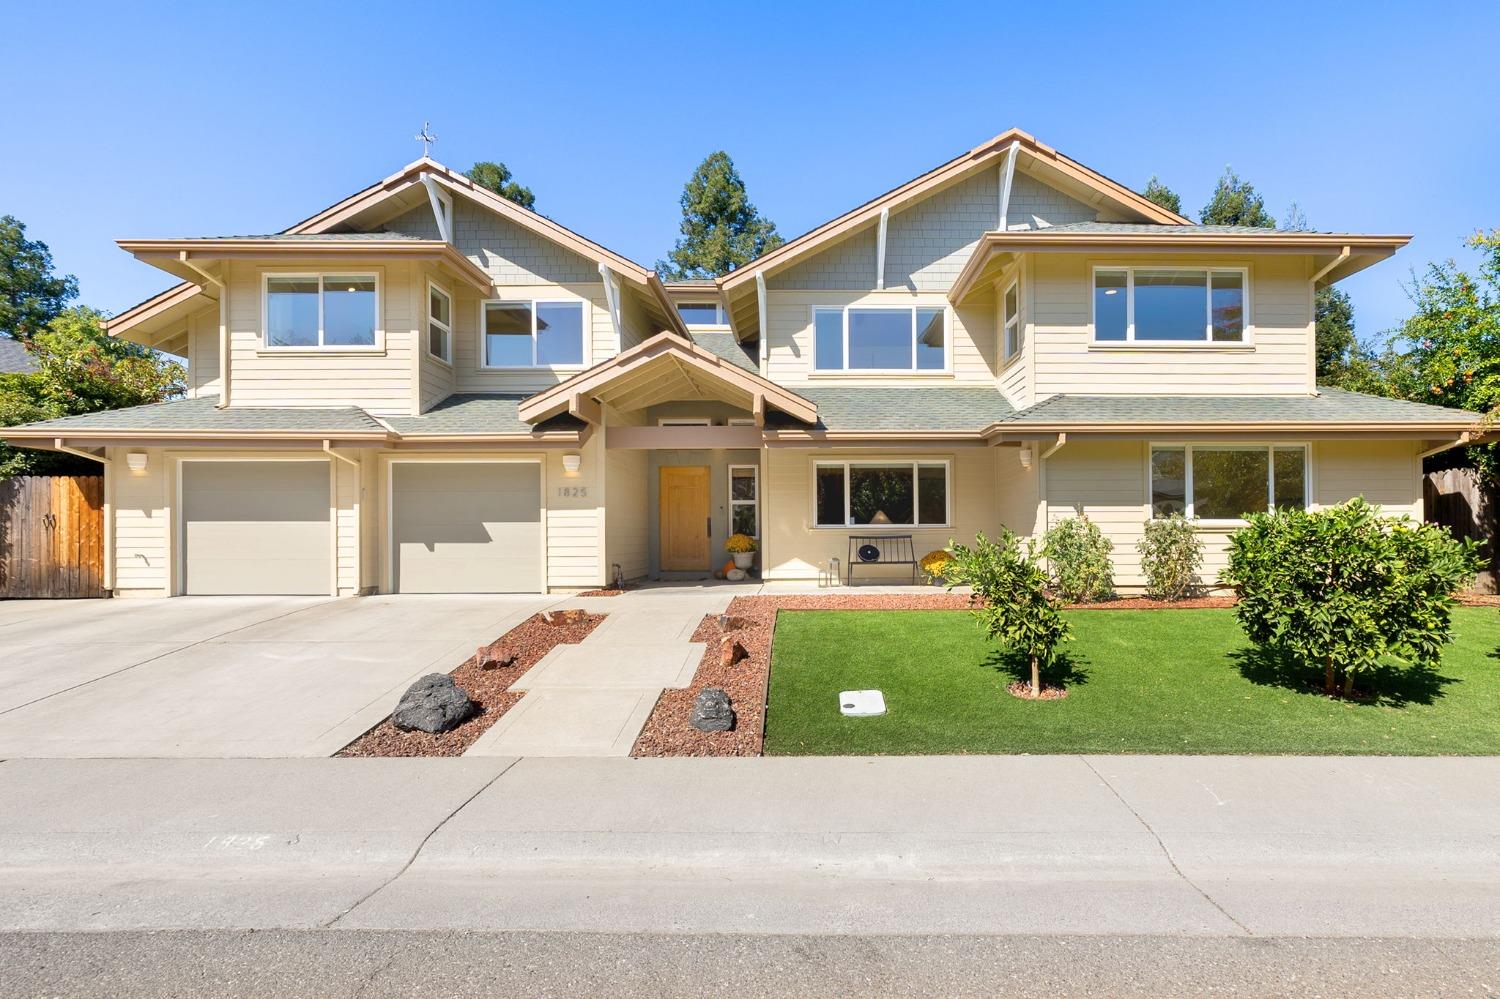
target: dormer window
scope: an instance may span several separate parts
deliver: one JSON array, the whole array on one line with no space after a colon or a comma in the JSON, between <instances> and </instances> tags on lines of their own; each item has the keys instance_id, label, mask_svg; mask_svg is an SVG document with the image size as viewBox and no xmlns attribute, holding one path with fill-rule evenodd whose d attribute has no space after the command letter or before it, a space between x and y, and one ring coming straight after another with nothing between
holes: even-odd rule
<instances>
[{"instance_id":1,"label":"dormer window","mask_svg":"<svg viewBox=\"0 0 1500 999\"><path fill-rule=\"evenodd\" d=\"M264 288L264 345L272 349L352 349L377 347L378 281L374 274L266 274Z\"/></svg>"},{"instance_id":2,"label":"dormer window","mask_svg":"<svg viewBox=\"0 0 1500 999\"><path fill-rule=\"evenodd\" d=\"M1248 342L1247 294L1249 273L1243 268L1147 268L1101 267L1094 269L1094 342L1102 344L1240 344Z\"/></svg>"},{"instance_id":3,"label":"dormer window","mask_svg":"<svg viewBox=\"0 0 1500 999\"><path fill-rule=\"evenodd\" d=\"M691 327L728 326L728 321L722 306L715 302L680 302L677 307L684 324Z\"/></svg>"}]
</instances>

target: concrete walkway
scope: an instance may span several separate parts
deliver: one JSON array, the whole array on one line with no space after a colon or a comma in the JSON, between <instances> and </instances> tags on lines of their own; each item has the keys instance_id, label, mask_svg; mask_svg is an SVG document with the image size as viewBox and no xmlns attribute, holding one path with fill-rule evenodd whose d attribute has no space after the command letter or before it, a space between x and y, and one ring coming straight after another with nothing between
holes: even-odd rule
<instances>
[{"instance_id":1,"label":"concrete walkway","mask_svg":"<svg viewBox=\"0 0 1500 999\"><path fill-rule=\"evenodd\" d=\"M705 615L721 613L736 593L707 587L644 589L609 598L581 598L562 605L608 614L604 622L579 644L558 646L511 687L526 695L469 749L466 756L628 756L663 689L688 687L706 646L689 640Z\"/></svg>"},{"instance_id":2,"label":"concrete walkway","mask_svg":"<svg viewBox=\"0 0 1500 999\"><path fill-rule=\"evenodd\" d=\"M1495 937L1500 931L1500 758L988 757L984 758L280 760L26 760L0 765L0 930L296 928L811 934L1033 934L1197 936Z\"/></svg>"}]
</instances>

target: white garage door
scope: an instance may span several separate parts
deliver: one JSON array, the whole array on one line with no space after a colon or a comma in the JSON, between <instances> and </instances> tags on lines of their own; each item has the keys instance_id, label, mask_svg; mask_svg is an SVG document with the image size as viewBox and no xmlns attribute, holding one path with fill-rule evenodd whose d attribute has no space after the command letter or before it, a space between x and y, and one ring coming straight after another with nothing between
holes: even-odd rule
<instances>
[{"instance_id":1,"label":"white garage door","mask_svg":"<svg viewBox=\"0 0 1500 999\"><path fill-rule=\"evenodd\" d=\"M185 461L182 466L182 491L185 592L191 594L326 594L330 593L330 471L327 461Z\"/></svg>"},{"instance_id":2,"label":"white garage door","mask_svg":"<svg viewBox=\"0 0 1500 999\"><path fill-rule=\"evenodd\" d=\"M401 593L541 592L542 588L541 466L535 462L393 462L391 484L394 588Z\"/></svg>"}]
</instances>

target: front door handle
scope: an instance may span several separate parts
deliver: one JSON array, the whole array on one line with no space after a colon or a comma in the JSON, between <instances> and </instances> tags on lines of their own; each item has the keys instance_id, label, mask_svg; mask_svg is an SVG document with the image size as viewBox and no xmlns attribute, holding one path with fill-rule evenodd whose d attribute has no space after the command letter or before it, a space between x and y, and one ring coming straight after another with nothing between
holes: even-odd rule
<instances>
[{"instance_id":1,"label":"front door handle","mask_svg":"<svg viewBox=\"0 0 1500 999\"><path fill-rule=\"evenodd\" d=\"M710 538L712 534L711 520L711 516L708 518L706 518L706 533Z\"/></svg>"}]
</instances>

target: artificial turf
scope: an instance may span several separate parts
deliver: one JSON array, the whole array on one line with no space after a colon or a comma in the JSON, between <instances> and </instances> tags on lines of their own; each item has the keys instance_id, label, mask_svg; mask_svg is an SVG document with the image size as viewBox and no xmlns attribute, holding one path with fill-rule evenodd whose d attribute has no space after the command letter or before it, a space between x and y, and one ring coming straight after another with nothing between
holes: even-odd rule
<instances>
[{"instance_id":1,"label":"artificial turf","mask_svg":"<svg viewBox=\"0 0 1500 999\"><path fill-rule=\"evenodd\" d=\"M1329 699L1321 694L1322 671L1300 669L1247 643L1232 610L1082 610L1068 613L1075 632L1064 665L1043 680L1064 683L1070 693L1063 700L1034 702L1014 698L1004 688L1027 673L1027 666L986 639L970 613L959 611L781 611L775 631L764 751L769 755L1040 753L1459 754L1500 754L1500 613L1493 608L1457 608L1454 639L1436 670L1403 669L1393 662L1357 681L1374 696L1362 702ZM888 706L885 716L847 719L838 711L840 690L882 689Z\"/></svg>"}]
</instances>

